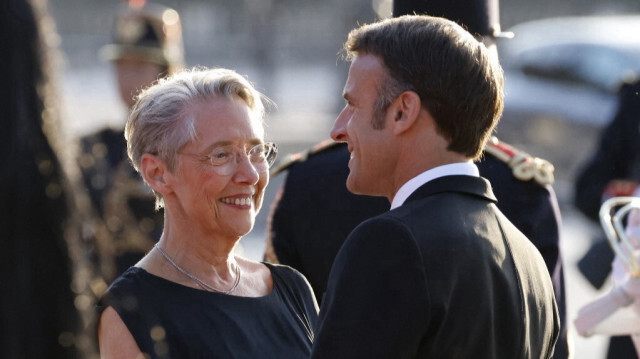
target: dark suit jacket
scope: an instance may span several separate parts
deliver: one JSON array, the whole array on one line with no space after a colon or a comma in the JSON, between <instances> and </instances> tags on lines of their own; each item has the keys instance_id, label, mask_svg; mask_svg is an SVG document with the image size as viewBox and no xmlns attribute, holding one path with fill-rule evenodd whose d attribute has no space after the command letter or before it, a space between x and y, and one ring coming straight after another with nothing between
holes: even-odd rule
<instances>
[{"instance_id":1,"label":"dark suit jacket","mask_svg":"<svg viewBox=\"0 0 640 359\"><path fill-rule=\"evenodd\" d=\"M498 200L497 206L504 215L530 240L541 253L551 277L562 324L560 337L553 358L558 359L565 359L569 357L568 338L568 330L564 276L560 246L561 217L556 195L551 185L544 186L532 180L524 181L516 178L507 164L489 153L485 153L483 158L477 165L481 175L489 180L495 195Z\"/></svg>"},{"instance_id":2,"label":"dark suit jacket","mask_svg":"<svg viewBox=\"0 0 640 359\"><path fill-rule=\"evenodd\" d=\"M551 282L542 257L529 240L497 209L490 185L485 179L468 176L447 176L428 182L409 197L403 206L364 222L351 233L337 256L329 278L328 289L322 305L312 358L550 358L559 333L559 318Z\"/></svg>"}]
</instances>

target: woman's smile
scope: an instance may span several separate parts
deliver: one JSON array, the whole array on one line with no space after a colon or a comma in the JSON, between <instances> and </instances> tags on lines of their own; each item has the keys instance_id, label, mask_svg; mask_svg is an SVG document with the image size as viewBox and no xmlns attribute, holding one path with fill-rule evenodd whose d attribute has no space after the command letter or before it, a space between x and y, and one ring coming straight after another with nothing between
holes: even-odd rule
<instances>
[{"instance_id":1,"label":"woman's smile","mask_svg":"<svg viewBox=\"0 0 640 359\"><path fill-rule=\"evenodd\" d=\"M251 207L251 206L253 202L253 196L251 195L237 195L239 196L226 197L219 199L222 203L236 206L245 207Z\"/></svg>"}]
</instances>

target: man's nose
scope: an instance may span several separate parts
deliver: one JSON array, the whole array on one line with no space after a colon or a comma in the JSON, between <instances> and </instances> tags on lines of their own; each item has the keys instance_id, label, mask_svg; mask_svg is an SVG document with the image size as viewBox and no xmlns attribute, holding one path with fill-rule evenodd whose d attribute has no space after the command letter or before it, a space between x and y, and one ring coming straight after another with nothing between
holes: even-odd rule
<instances>
[{"instance_id":1,"label":"man's nose","mask_svg":"<svg viewBox=\"0 0 640 359\"><path fill-rule=\"evenodd\" d=\"M346 142L347 139L346 130L347 117L344 109L338 116L335 121L330 133L332 139L337 142Z\"/></svg>"}]
</instances>

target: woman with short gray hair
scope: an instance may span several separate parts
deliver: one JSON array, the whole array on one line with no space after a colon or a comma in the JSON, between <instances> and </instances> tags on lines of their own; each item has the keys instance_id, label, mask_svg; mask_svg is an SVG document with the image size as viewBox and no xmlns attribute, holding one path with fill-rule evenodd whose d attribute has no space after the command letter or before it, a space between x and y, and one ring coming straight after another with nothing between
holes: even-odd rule
<instances>
[{"instance_id":1,"label":"woman with short gray hair","mask_svg":"<svg viewBox=\"0 0 640 359\"><path fill-rule=\"evenodd\" d=\"M156 208L164 207L165 224L161 239L144 258L115 281L102 299L98 335L102 358L138 357L141 353L152 358L187 358L196 357L219 358L268 358L272 357L305 358L309 356L318 309L311 289L304 277L290 267L255 262L233 254L239 240L252 229L269 179L269 168L278 153L275 144L264 141L263 119L264 115L263 97L245 78L228 69L191 69L161 80L140 94L128 120L125 133L129 157L137 170L156 195Z\"/></svg>"}]
</instances>

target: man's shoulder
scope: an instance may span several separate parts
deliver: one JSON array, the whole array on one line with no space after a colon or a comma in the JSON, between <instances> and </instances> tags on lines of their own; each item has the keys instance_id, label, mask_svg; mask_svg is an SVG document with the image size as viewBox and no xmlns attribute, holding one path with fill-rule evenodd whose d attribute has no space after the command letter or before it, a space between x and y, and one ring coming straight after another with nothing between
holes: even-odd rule
<instances>
[{"instance_id":1,"label":"man's shoulder","mask_svg":"<svg viewBox=\"0 0 640 359\"><path fill-rule=\"evenodd\" d=\"M483 158L478 164L481 176L488 178L490 180L502 179L507 176L522 182L533 183L542 186L553 184L554 180L554 167L552 163L547 160L533 156L526 152L519 149L512 145L500 140L493 136L486 144L483 151Z\"/></svg>"},{"instance_id":2,"label":"man's shoulder","mask_svg":"<svg viewBox=\"0 0 640 359\"><path fill-rule=\"evenodd\" d=\"M348 161L348 157L345 143L341 143L330 140L326 140L318 143L303 151L287 156L277 165L272 168L270 172L270 176L275 176L286 171L299 171L311 169L320 166L324 167L331 164L338 164L346 169L346 164ZM340 158L344 161L339 161Z\"/></svg>"}]
</instances>

